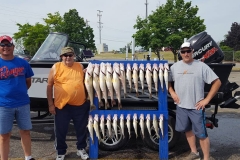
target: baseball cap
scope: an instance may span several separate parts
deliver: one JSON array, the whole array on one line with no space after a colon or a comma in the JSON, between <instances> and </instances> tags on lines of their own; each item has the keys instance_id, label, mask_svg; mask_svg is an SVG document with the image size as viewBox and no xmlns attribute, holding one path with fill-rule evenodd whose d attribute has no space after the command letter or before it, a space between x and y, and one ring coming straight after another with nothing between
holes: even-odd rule
<instances>
[{"instance_id":1,"label":"baseball cap","mask_svg":"<svg viewBox=\"0 0 240 160\"><path fill-rule=\"evenodd\" d=\"M190 42L185 42L181 45L180 49L185 48L190 48L192 51L193 48Z\"/></svg>"},{"instance_id":2,"label":"baseball cap","mask_svg":"<svg viewBox=\"0 0 240 160\"><path fill-rule=\"evenodd\" d=\"M60 56L61 56L66 53L70 53L70 52L75 54L74 49L71 47L66 47L62 48Z\"/></svg>"},{"instance_id":3,"label":"baseball cap","mask_svg":"<svg viewBox=\"0 0 240 160\"><path fill-rule=\"evenodd\" d=\"M10 42L8 43L13 43L13 39L9 36L5 35L1 36L0 37L0 43L4 40L6 40Z\"/></svg>"}]
</instances>

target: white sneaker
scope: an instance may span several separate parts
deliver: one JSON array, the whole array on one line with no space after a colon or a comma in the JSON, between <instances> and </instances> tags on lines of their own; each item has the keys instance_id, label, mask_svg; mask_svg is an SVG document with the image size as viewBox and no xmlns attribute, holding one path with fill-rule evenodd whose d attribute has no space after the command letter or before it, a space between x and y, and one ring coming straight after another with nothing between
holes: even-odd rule
<instances>
[{"instance_id":1,"label":"white sneaker","mask_svg":"<svg viewBox=\"0 0 240 160\"><path fill-rule=\"evenodd\" d=\"M89 157L85 150L86 149L82 149L77 151L77 155L79 156L84 160L88 159Z\"/></svg>"},{"instance_id":2,"label":"white sneaker","mask_svg":"<svg viewBox=\"0 0 240 160\"><path fill-rule=\"evenodd\" d=\"M56 160L64 160L65 156L66 155L57 155L57 156Z\"/></svg>"}]
</instances>

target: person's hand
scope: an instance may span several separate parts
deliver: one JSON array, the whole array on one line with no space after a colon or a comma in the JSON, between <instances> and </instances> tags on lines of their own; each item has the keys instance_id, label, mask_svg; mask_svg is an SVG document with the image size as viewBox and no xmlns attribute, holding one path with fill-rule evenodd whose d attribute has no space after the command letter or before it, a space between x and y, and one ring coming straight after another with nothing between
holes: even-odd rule
<instances>
[{"instance_id":1,"label":"person's hand","mask_svg":"<svg viewBox=\"0 0 240 160\"><path fill-rule=\"evenodd\" d=\"M50 106L49 107L49 112L54 115L56 114L55 107L53 104Z\"/></svg>"},{"instance_id":2,"label":"person's hand","mask_svg":"<svg viewBox=\"0 0 240 160\"><path fill-rule=\"evenodd\" d=\"M84 70L83 68L83 72L86 73L86 69L87 71L86 67Z\"/></svg>"},{"instance_id":3,"label":"person's hand","mask_svg":"<svg viewBox=\"0 0 240 160\"><path fill-rule=\"evenodd\" d=\"M178 96L175 92L171 94L172 99L173 97L174 103L175 104L179 104L180 102L180 101Z\"/></svg>"},{"instance_id":4,"label":"person's hand","mask_svg":"<svg viewBox=\"0 0 240 160\"><path fill-rule=\"evenodd\" d=\"M209 102L205 99L202 100L200 100L200 101L195 104L197 105L195 105L197 110L198 110L202 109L202 111Z\"/></svg>"}]
</instances>

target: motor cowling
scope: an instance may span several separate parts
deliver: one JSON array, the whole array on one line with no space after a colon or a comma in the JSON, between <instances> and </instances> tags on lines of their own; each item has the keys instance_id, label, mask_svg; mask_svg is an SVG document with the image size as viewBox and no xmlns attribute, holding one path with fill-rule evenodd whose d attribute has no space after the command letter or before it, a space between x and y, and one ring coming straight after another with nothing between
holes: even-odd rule
<instances>
[{"instance_id":1,"label":"motor cowling","mask_svg":"<svg viewBox=\"0 0 240 160\"><path fill-rule=\"evenodd\" d=\"M205 63L221 63L224 58L224 54L221 49L216 43L211 36L207 34L208 33L204 31L197 34L188 39L187 41L190 42L194 50L193 53L193 58L199 60L200 60ZM178 59L180 60L182 59L179 53L178 55Z\"/></svg>"}]
</instances>

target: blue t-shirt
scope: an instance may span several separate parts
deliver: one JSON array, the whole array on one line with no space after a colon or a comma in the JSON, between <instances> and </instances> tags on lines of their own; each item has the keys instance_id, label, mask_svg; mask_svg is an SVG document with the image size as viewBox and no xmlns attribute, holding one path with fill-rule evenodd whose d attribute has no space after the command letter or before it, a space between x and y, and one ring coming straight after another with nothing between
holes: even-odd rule
<instances>
[{"instance_id":1,"label":"blue t-shirt","mask_svg":"<svg viewBox=\"0 0 240 160\"><path fill-rule=\"evenodd\" d=\"M31 78L34 74L29 64L26 60L17 57L13 57L15 58L11 60L4 60L0 58L0 107L14 108L17 107L25 105L30 103L30 100L28 95L27 92L28 89L26 83L26 78Z\"/></svg>"}]
</instances>

